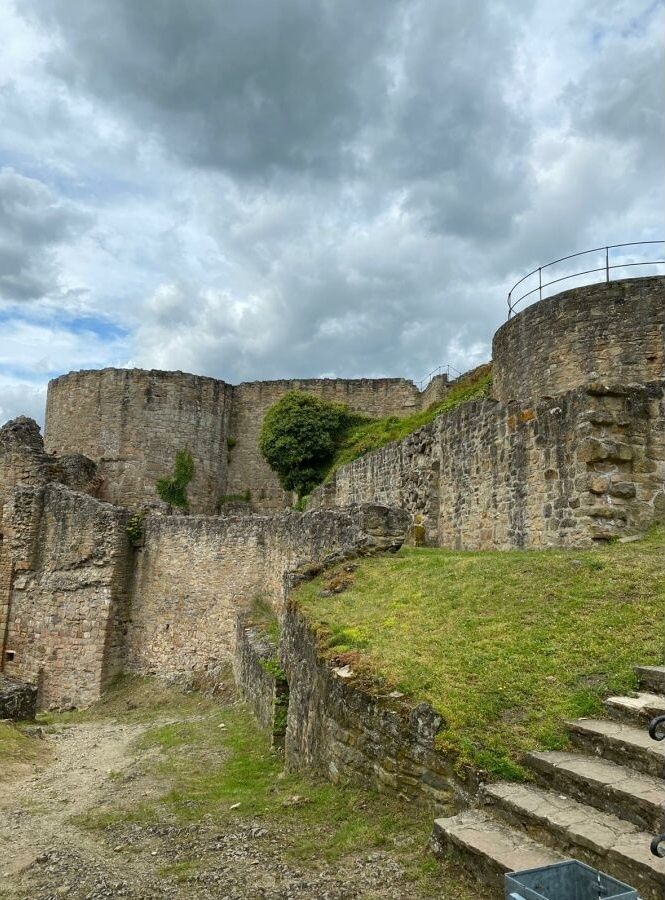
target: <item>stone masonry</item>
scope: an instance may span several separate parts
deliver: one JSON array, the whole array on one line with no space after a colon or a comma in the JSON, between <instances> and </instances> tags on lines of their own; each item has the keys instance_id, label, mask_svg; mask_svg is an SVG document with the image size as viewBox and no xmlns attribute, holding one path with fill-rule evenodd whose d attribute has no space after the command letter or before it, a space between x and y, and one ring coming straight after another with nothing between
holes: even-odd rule
<instances>
[{"instance_id":1,"label":"stone masonry","mask_svg":"<svg viewBox=\"0 0 665 900\"><path fill-rule=\"evenodd\" d=\"M256 505L279 508L288 500L259 456L256 440L264 411L289 389L307 390L375 416L412 413L441 398L449 386L442 376L422 392L405 379L284 381L230 386L212 379L179 373L108 370L76 373L56 379L49 388L46 448L35 422L21 417L0 428L0 671L38 686L40 706L90 704L118 671L209 674L231 657L237 639L236 618L258 594L281 612L288 587L300 572L350 555L399 545L410 527L413 540L446 547L501 549L516 547L583 546L596 540L638 533L665 518L665 384L662 371L665 277L626 281L580 289L526 309L501 329L495 342L496 398L463 405L407 438L345 466L312 497L311 511L256 514ZM175 516L155 503L154 481L170 471L177 449L190 448L197 468L191 491L193 509L208 515ZM216 516L223 496L251 491L253 504ZM148 515L128 534L131 514L143 506ZM604 314L607 348L600 339Z\"/></svg>"},{"instance_id":2,"label":"stone masonry","mask_svg":"<svg viewBox=\"0 0 665 900\"><path fill-rule=\"evenodd\" d=\"M401 544L409 522L405 513L373 505L334 510L303 513L289 511L273 516L185 517L154 517L146 521L144 547L137 549L127 627L125 668L142 673L213 672L221 659L230 659L234 646L237 615L259 596L280 612L285 598L285 574L307 567L320 567L338 558Z\"/></svg>"},{"instance_id":3,"label":"stone masonry","mask_svg":"<svg viewBox=\"0 0 665 900\"><path fill-rule=\"evenodd\" d=\"M331 480L312 494L312 508L376 501L408 510L414 523L422 525L427 544L462 549L507 549L517 547L579 546L598 540L642 531L652 523L665 521L665 381L639 386L594 383L533 404L484 400L464 405L400 442L392 443L338 470Z\"/></svg>"},{"instance_id":4,"label":"stone masonry","mask_svg":"<svg viewBox=\"0 0 665 900\"><path fill-rule=\"evenodd\" d=\"M568 290L528 307L504 324L495 334L492 347L495 397L504 402L552 396L590 382L647 383L665 378L665 276L654 276L620 280Z\"/></svg>"},{"instance_id":5,"label":"stone masonry","mask_svg":"<svg viewBox=\"0 0 665 900\"><path fill-rule=\"evenodd\" d=\"M188 448L195 462L195 477L188 490L192 513L217 514L226 498L251 494L252 505L259 509L284 509L291 505L291 496L284 492L258 450L258 438L265 411L288 391L298 390L348 405L351 409L375 417L410 414L435 402L448 389L446 376L437 376L422 393L406 379L316 379L246 383L235 387L215 379L178 372L108 369L69 373L49 383L44 441L48 450L60 455L77 451L96 461L100 478L99 496L105 500L130 507L154 506L158 501L155 484L158 478L171 474L177 450Z\"/></svg>"}]
</instances>

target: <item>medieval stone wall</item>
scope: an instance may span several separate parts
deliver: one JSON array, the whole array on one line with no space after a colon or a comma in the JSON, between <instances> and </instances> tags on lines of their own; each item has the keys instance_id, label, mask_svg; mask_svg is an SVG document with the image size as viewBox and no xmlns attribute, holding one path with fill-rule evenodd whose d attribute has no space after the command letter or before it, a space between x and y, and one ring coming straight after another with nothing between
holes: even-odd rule
<instances>
[{"instance_id":1,"label":"medieval stone wall","mask_svg":"<svg viewBox=\"0 0 665 900\"><path fill-rule=\"evenodd\" d=\"M252 622L251 615L241 613L237 618L236 636L233 660L234 679L239 690L251 706L254 714L264 729L270 733L272 747L283 747L284 740L289 693L287 680L279 663L279 648L276 640Z\"/></svg>"},{"instance_id":2,"label":"medieval stone wall","mask_svg":"<svg viewBox=\"0 0 665 900\"><path fill-rule=\"evenodd\" d=\"M320 565L340 557L401 544L406 531L407 516L400 512L372 506L345 510L328 510L304 514L291 511L274 516L182 517L156 517L146 520L144 547L137 552L127 639L127 668L139 672L177 672L214 670L221 661L232 658L237 614L256 597L263 597L277 609L283 604L286 573L304 566Z\"/></svg>"},{"instance_id":3,"label":"medieval stone wall","mask_svg":"<svg viewBox=\"0 0 665 900\"><path fill-rule=\"evenodd\" d=\"M81 371L62 376L49 383L45 427L46 449L60 453L79 451L95 460L104 479L99 497L110 502L135 507L157 502L156 480L171 473L177 451L187 447L195 460L195 475L188 491L193 511L215 513L226 483L228 422L230 414L232 389L219 380L176 372L105 369L98 371Z\"/></svg>"},{"instance_id":4,"label":"medieval stone wall","mask_svg":"<svg viewBox=\"0 0 665 900\"><path fill-rule=\"evenodd\" d=\"M105 500L134 508L157 503L156 480L171 473L177 451L187 447L195 460L195 477L187 492L193 513L216 514L225 499L250 492L253 506L262 509L284 509L291 505L291 497L284 492L258 449L258 438L265 411L287 392L299 389L374 417L409 414L439 400L448 388L444 376L436 377L422 394L413 383L404 379L313 379L247 383L234 387L218 380L176 372L109 369L98 371L81 371L62 376L49 383L44 440L48 450L60 453L82 452L97 462L102 481L98 495Z\"/></svg>"},{"instance_id":5,"label":"medieval stone wall","mask_svg":"<svg viewBox=\"0 0 665 900\"><path fill-rule=\"evenodd\" d=\"M12 522L9 537L14 570L5 625L3 668L5 675L37 684L39 707L85 705L96 700L105 686L118 670L122 660L124 610L129 560L129 547L126 533L127 511L54 483L39 487L16 487L8 504L7 520Z\"/></svg>"},{"instance_id":6,"label":"medieval stone wall","mask_svg":"<svg viewBox=\"0 0 665 900\"><path fill-rule=\"evenodd\" d=\"M592 381L606 381L612 383L645 383L665 378L665 276L620 280L572 289L529 306L498 329L493 340L493 395L502 402L552 396Z\"/></svg>"},{"instance_id":7,"label":"medieval stone wall","mask_svg":"<svg viewBox=\"0 0 665 900\"><path fill-rule=\"evenodd\" d=\"M407 509L415 525L423 527L427 544L466 549L506 549L520 547L579 546L600 539L642 531L654 521L665 521L665 381L644 386L592 384L531 405L486 400L463 405L400 442L395 442L338 470L330 481L311 495L312 508L374 501Z\"/></svg>"},{"instance_id":8,"label":"medieval stone wall","mask_svg":"<svg viewBox=\"0 0 665 900\"><path fill-rule=\"evenodd\" d=\"M421 409L424 402L429 405L446 391L446 382L440 378L433 381L427 392L420 393L413 383L404 379L312 379L246 383L235 387L230 427L230 436L233 447L229 454L229 468L226 494L241 495L249 489L254 504L263 509L283 509L291 504L291 496L282 490L275 476L259 452L258 441L264 416L268 408L290 391L304 391L331 402L346 404L350 409L378 418L390 415L405 416Z\"/></svg>"}]
</instances>

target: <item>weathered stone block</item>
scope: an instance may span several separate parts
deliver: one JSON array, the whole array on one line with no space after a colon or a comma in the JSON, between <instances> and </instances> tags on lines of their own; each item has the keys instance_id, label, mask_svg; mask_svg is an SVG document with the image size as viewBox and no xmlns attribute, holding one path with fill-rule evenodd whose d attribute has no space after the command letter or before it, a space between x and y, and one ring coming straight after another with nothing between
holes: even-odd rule
<instances>
[{"instance_id":1,"label":"weathered stone block","mask_svg":"<svg viewBox=\"0 0 665 900\"><path fill-rule=\"evenodd\" d=\"M0 673L0 719L31 720L35 717L37 698L37 690L36 686L9 678Z\"/></svg>"}]
</instances>

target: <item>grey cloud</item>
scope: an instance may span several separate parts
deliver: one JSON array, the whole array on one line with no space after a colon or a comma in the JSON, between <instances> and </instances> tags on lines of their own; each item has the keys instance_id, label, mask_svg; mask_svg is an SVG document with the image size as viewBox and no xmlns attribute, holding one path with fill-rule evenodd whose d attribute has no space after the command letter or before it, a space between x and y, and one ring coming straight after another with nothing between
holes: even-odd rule
<instances>
[{"instance_id":1,"label":"grey cloud","mask_svg":"<svg viewBox=\"0 0 665 900\"><path fill-rule=\"evenodd\" d=\"M58 270L53 254L54 248L74 236L89 220L88 215L70 202L60 199L43 183L35 179L25 177L10 169L3 169L0 173L0 296L8 300L27 300L41 297L55 289L58 281Z\"/></svg>"},{"instance_id":2,"label":"grey cloud","mask_svg":"<svg viewBox=\"0 0 665 900\"><path fill-rule=\"evenodd\" d=\"M21 415L27 415L41 423L43 420L46 396L45 386L37 387L32 384L18 381L14 382L0 382L0 426L9 420Z\"/></svg>"},{"instance_id":3,"label":"grey cloud","mask_svg":"<svg viewBox=\"0 0 665 900\"><path fill-rule=\"evenodd\" d=\"M158 3L137 3L132 0L45 0L39 4L23 3L22 8L48 28L58 28L64 42L52 55L50 68L68 83L133 117L143 130L157 132L186 162L225 168L239 175L268 175L272 169L334 171L351 159L348 146L361 128L370 106L384 101L383 57L390 25L401 0L341 0L332 5L293 0L277 3L220 2L205 0L190 5L174 0Z\"/></svg>"},{"instance_id":4,"label":"grey cloud","mask_svg":"<svg viewBox=\"0 0 665 900\"><path fill-rule=\"evenodd\" d=\"M657 112L663 88L652 74L658 55L652 18L634 18L635 0L566 0L561 9L543 0L497 0L480 6L461 0L313 0L139 3L134 0L21 0L19 7L51 37L50 46L35 66L31 95L19 83L10 91L14 130L30 136L19 146L71 173L77 189L97 207L98 227L84 247L71 234L62 238L73 283L88 286L82 302L114 315L131 330L129 353L138 365L189 369L233 380L292 375L421 375L443 361L464 368L488 353L491 333L504 316L507 283L544 259L606 240L652 235L662 217L654 197L661 191ZM58 96L56 107L40 99L44 138L29 120L39 78L44 96ZM8 273L19 265L11 253L35 244L26 234L6 246ZM543 56L546 108L530 81ZM56 272L36 269L32 290L45 288ZM49 142L48 115L55 118L59 139Z\"/></svg>"}]
</instances>

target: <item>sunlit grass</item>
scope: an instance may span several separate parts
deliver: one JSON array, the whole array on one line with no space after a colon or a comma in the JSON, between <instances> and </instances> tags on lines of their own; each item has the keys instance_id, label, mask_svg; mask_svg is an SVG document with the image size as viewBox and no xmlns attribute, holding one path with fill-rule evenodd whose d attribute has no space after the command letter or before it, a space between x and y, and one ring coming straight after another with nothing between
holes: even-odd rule
<instances>
[{"instance_id":1,"label":"sunlit grass","mask_svg":"<svg viewBox=\"0 0 665 900\"><path fill-rule=\"evenodd\" d=\"M435 549L404 549L397 555L362 560L351 587L345 592L321 596L322 578L301 586L296 598L320 633L323 652L333 656L352 650L367 673L417 698L429 701L446 719L437 741L457 756L461 764L470 763L500 777L523 777L520 760L527 749L556 749L566 746L565 719L601 712L603 697L635 688L634 664L663 662L665 639L665 529L659 528L639 542L601 547L586 551L564 550L509 552L453 552Z\"/></svg>"}]
</instances>

